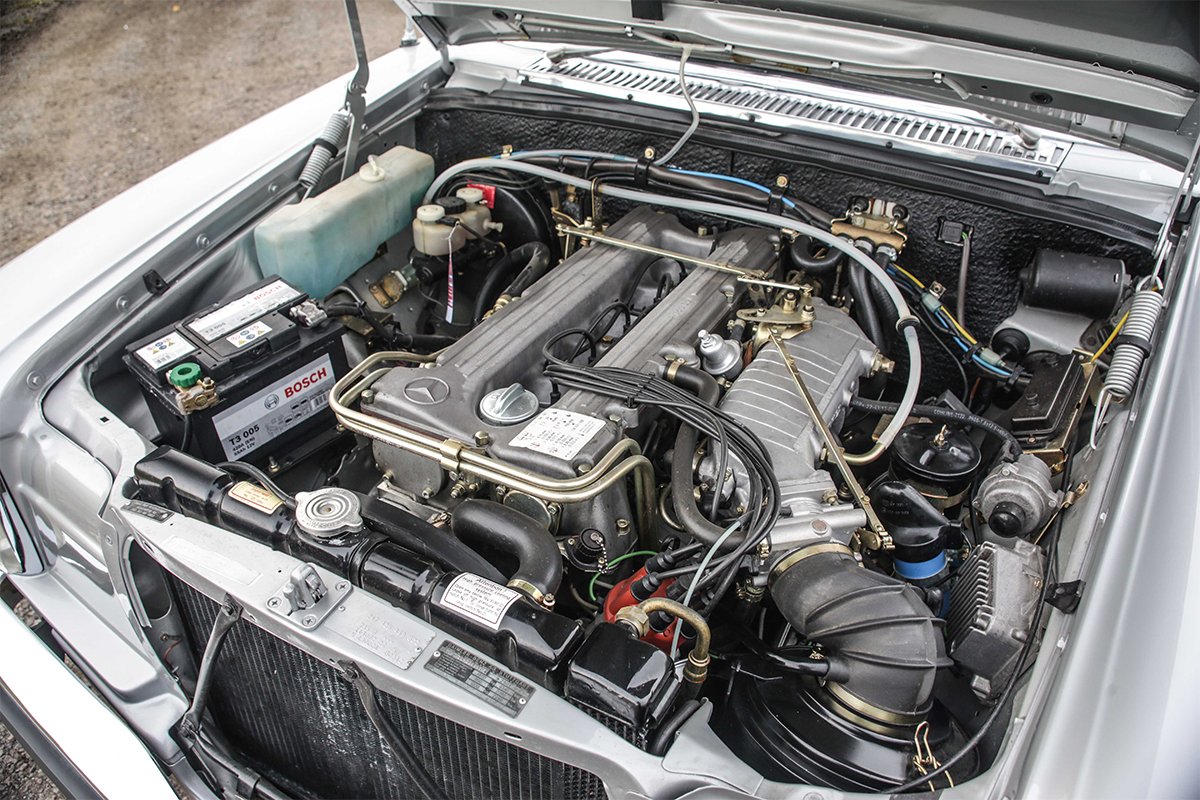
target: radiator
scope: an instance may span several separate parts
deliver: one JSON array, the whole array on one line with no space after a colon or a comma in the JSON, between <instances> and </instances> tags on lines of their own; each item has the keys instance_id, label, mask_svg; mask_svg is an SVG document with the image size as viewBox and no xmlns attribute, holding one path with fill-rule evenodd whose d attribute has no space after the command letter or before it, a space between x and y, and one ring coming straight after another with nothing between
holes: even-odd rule
<instances>
[{"instance_id":1,"label":"radiator","mask_svg":"<svg viewBox=\"0 0 1200 800\"><path fill-rule=\"evenodd\" d=\"M420 795L365 714L352 687L332 667L242 619L230 630L216 665L209 708L218 727L245 763L281 785L326 798L412 798ZM448 796L455 798L523 798L542 800L606 798L602 781L592 773L476 731L390 695L379 693L380 706ZM172 575L169 580L198 664L219 606L209 598Z\"/></svg>"}]
</instances>

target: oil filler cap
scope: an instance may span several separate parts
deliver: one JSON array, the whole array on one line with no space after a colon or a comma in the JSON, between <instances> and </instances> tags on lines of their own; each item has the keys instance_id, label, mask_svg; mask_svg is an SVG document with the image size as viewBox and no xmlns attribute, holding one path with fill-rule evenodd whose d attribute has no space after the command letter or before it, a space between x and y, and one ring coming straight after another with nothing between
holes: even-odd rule
<instances>
[{"instance_id":1,"label":"oil filler cap","mask_svg":"<svg viewBox=\"0 0 1200 800\"><path fill-rule=\"evenodd\" d=\"M495 425L512 425L528 420L537 413L539 406L537 396L519 383L513 383L507 387L489 392L480 401L480 413L484 420Z\"/></svg>"},{"instance_id":2,"label":"oil filler cap","mask_svg":"<svg viewBox=\"0 0 1200 800\"><path fill-rule=\"evenodd\" d=\"M169 371L167 375L168 382L172 385L181 388L188 388L198 383L201 376L201 367L194 362L185 362L176 366Z\"/></svg>"}]
</instances>

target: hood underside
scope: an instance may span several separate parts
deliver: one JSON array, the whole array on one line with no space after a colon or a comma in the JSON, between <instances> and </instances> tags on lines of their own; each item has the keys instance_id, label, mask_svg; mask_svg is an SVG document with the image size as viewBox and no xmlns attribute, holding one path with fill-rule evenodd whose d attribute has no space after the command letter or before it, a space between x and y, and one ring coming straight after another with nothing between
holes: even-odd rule
<instances>
[{"instance_id":1,"label":"hood underside","mask_svg":"<svg viewBox=\"0 0 1200 800\"><path fill-rule=\"evenodd\" d=\"M882 6L862 0L757 3L661 2L654 0L596 0L583 4L531 0L500 5L472 1L432 2L397 0L438 46L493 40L526 40L561 43L570 47L616 49L679 54L686 45L692 62L731 63L761 71L797 73L851 87L955 104L1040 128L1061 130L1115 144L1176 167L1185 166L1200 129L1197 89L1200 85L1200 13L1194 3L1056 2L970 3L901 2Z\"/></svg>"}]
</instances>

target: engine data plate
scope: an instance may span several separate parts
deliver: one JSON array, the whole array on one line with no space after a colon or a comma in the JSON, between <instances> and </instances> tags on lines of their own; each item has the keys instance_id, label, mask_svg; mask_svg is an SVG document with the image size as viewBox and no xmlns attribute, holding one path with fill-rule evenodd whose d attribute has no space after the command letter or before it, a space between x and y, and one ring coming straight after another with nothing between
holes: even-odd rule
<instances>
[{"instance_id":1,"label":"engine data plate","mask_svg":"<svg viewBox=\"0 0 1200 800\"><path fill-rule=\"evenodd\" d=\"M445 678L454 684L512 717L516 717L525 707L534 690L532 685L525 683L501 668L492 665L447 640L442 643L425 664L426 669Z\"/></svg>"}]
</instances>

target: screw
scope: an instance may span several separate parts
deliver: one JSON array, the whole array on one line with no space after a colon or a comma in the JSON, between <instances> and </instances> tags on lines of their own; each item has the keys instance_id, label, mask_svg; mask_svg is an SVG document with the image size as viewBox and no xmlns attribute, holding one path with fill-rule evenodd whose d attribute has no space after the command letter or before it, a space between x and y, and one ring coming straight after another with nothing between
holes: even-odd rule
<instances>
[{"instance_id":1,"label":"screw","mask_svg":"<svg viewBox=\"0 0 1200 800\"><path fill-rule=\"evenodd\" d=\"M271 597L267 602L268 607L273 608L278 607L280 603L280 599L277 597Z\"/></svg>"},{"instance_id":2,"label":"screw","mask_svg":"<svg viewBox=\"0 0 1200 800\"><path fill-rule=\"evenodd\" d=\"M477 431L474 435L474 441L477 446L482 447L488 446L492 441L489 433L485 431Z\"/></svg>"},{"instance_id":3,"label":"screw","mask_svg":"<svg viewBox=\"0 0 1200 800\"><path fill-rule=\"evenodd\" d=\"M577 466L577 471L580 475L585 474L591 470L593 466L590 462L583 462Z\"/></svg>"},{"instance_id":4,"label":"screw","mask_svg":"<svg viewBox=\"0 0 1200 800\"><path fill-rule=\"evenodd\" d=\"M202 250L208 249L211 244L210 240L205 234L201 233L196 237L195 243L198 248Z\"/></svg>"},{"instance_id":5,"label":"screw","mask_svg":"<svg viewBox=\"0 0 1200 800\"><path fill-rule=\"evenodd\" d=\"M334 587L339 591L343 591L347 589L349 585L347 581L339 581Z\"/></svg>"},{"instance_id":6,"label":"screw","mask_svg":"<svg viewBox=\"0 0 1200 800\"><path fill-rule=\"evenodd\" d=\"M644 158L648 160L655 158L655 150L651 147L646 147L644 150Z\"/></svg>"},{"instance_id":7,"label":"screw","mask_svg":"<svg viewBox=\"0 0 1200 800\"><path fill-rule=\"evenodd\" d=\"M361 403L366 404L370 404L374 402L375 396L375 391L368 389L361 392Z\"/></svg>"},{"instance_id":8,"label":"screw","mask_svg":"<svg viewBox=\"0 0 1200 800\"><path fill-rule=\"evenodd\" d=\"M616 526L617 530L620 535L625 535L628 531L630 527L630 523L629 520L621 518L616 520Z\"/></svg>"},{"instance_id":9,"label":"screw","mask_svg":"<svg viewBox=\"0 0 1200 800\"><path fill-rule=\"evenodd\" d=\"M316 624L317 620L315 615L310 614L305 616L302 620L302 625L311 627Z\"/></svg>"},{"instance_id":10,"label":"screw","mask_svg":"<svg viewBox=\"0 0 1200 800\"><path fill-rule=\"evenodd\" d=\"M26 383L29 388L34 389L38 389L42 383L42 376L36 372L32 372L26 378Z\"/></svg>"},{"instance_id":11,"label":"screw","mask_svg":"<svg viewBox=\"0 0 1200 800\"><path fill-rule=\"evenodd\" d=\"M775 182L776 187L781 188L786 188L789 182L786 175L780 175L776 177Z\"/></svg>"},{"instance_id":12,"label":"screw","mask_svg":"<svg viewBox=\"0 0 1200 800\"><path fill-rule=\"evenodd\" d=\"M123 313L127 311L130 305L129 298L122 296L116 299L115 305L118 312Z\"/></svg>"},{"instance_id":13,"label":"screw","mask_svg":"<svg viewBox=\"0 0 1200 800\"><path fill-rule=\"evenodd\" d=\"M434 495L434 491L431 487L427 487L423 488L421 492L421 497L424 499L431 499Z\"/></svg>"}]
</instances>

